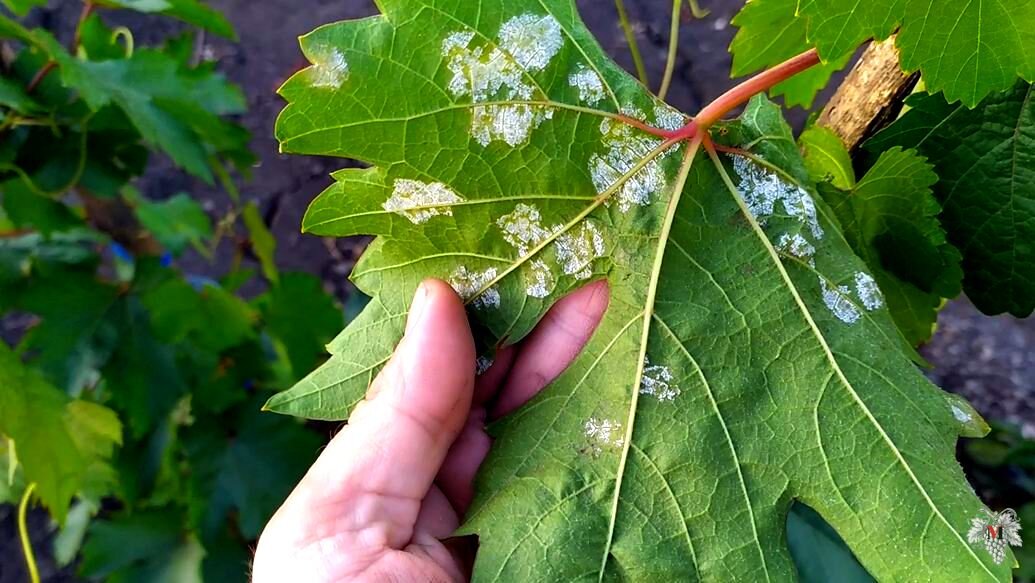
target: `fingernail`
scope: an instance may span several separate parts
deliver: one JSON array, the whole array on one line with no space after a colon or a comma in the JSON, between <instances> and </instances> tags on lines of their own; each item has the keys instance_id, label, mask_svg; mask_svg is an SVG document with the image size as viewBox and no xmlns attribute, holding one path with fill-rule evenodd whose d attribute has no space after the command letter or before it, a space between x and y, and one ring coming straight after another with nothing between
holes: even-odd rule
<instances>
[{"instance_id":1,"label":"fingernail","mask_svg":"<svg viewBox=\"0 0 1035 583\"><path fill-rule=\"evenodd\" d=\"M416 327L420 320L423 312L427 303L428 295L428 290L426 284L422 282L416 291L411 305L407 320L406 329L406 334L408 334Z\"/></svg>"}]
</instances>

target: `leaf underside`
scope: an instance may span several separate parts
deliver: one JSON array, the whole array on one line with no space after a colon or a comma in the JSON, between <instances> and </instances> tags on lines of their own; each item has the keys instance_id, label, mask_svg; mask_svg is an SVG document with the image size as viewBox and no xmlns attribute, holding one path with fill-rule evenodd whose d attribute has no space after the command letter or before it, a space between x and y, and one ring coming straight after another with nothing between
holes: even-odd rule
<instances>
[{"instance_id":1,"label":"leaf underside","mask_svg":"<svg viewBox=\"0 0 1035 583\"><path fill-rule=\"evenodd\" d=\"M795 143L777 108L760 97L724 131L728 140L751 145L751 155L713 161L687 144L668 145L614 118L618 111L657 126L676 127L686 122L610 61L578 18L573 2L558 0L491 2L382 0L383 16L328 25L303 38L302 47L312 64L281 89L288 102L276 129L284 151L355 158L373 164L368 170L342 170L304 218L304 229L323 236L378 235L352 274L356 285L373 301L331 345L329 362L266 405L274 411L319 419L344 419L388 358L402 333L410 296L422 278L449 280L468 302L484 347L522 339L559 297L591 280L607 278L612 295L607 314L583 353L563 375L524 408L493 426L496 444L479 477L479 494L461 531L481 537L474 580L792 580L795 575L784 537L787 511L796 499L815 509L838 531L872 575L885 580L955 579L1008 581L1009 570L967 544L963 534L982 507L953 458L957 436L980 422L968 404L940 392L916 370L865 264L853 254L830 210L813 194Z\"/></svg>"}]
</instances>

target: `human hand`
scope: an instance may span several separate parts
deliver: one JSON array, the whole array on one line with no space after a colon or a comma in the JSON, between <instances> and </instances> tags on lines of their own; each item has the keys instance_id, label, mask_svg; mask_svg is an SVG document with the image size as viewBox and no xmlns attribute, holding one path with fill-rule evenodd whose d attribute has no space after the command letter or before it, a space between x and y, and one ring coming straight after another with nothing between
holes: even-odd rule
<instances>
[{"instance_id":1,"label":"human hand","mask_svg":"<svg viewBox=\"0 0 1035 583\"><path fill-rule=\"evenodd\" d=\"M451 538L474 496L474 476L492 444L483 424L518 408L559 375L580 352L598 324L609 302L606 282L593 283L559 301L523 343L500 351L491 369L475 379L475 348L462 302L445 282L428 279L418 289L409 314L405 334L392 358L368 389L366 399L354 409L345 428L334 438L267 525L259 541L253 568L253 583L356 581L467 581L473 554L473 540Z\"/></svg>"}]
</instances>

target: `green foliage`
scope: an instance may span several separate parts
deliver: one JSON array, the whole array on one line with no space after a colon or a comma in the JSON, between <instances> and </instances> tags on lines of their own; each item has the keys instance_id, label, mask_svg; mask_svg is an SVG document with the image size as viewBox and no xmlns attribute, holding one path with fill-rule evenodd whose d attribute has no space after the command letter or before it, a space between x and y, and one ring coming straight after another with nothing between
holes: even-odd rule
<instances>
[{"instance_id":1,"label":"green foliage","mask_svg":"<svg viewBox=\"0 0 1035 583\"><path fill-rule=\"evenodd\" d=\"M876 153L895 146L918 149L934 166L939 178L934 190L944 209L942 218L950 239L963 252L964 290L981 310L990 314L1008 312L1019 317L1029 316L1035 308L1035 149L1035 103L1031 84L1018 83L1011 91L991 96L976 109L970 110L958 104L949 104L939 95L917 95L906 101L910 109L896 122L868 142L866 148Z\"/></svg>"},{"instance_id":2,"label":"green foliage","mask_svg":"<svg viewBox=\"0 0 1035 583\"><path fill-rule=\"evenodd\" d=\"M744 73L764 65L771 65L808 46L816 47L826 63L844 63L860 44L871 38L882 40L896 32L903 70L921 72L929 91L943 93L950 102L960 101L971 108L991 93L1009 89L1019 77L1029 81L1035 80L1035 4L1028 1L1002 3L946 2L939 0L877 0L865 2L837 0L753 0L735 21L741 28L732 48L736 56L735 69Z\"/></svg>"},{"instance_id":3,"label":"green foliage","mask_svg":"<svg viewBox=\"0 0 1035 583\"><path fill-rule=\"evenodd\" d=\"M809 136L814 141L817 133L802 135L808 158L818 157L829 162L813 174L821 184L830 176L832 182L819 185L819 191L840 221L845 237L857 254L866 261L888 303L888 308L909 344L915 346L927 341L933 334L939 308L945 299L957 296L961 292L960 253L948 241L938 218L941 208L929 189L938 179L930 165L914 152L895 148L886 150L857 184L851 167L842 165L849 159L840 142L826 144L825 149L805 140ZM837 183L855 185L843 189Z\"/></svg>"},{"instance_id":4,"label":"green foliage","mask_svg":"<svg viewBox=\"0 0 1035 583\"><path fill-rule=\"evenodd\" d=\"M0 85L0 310L15 348L0 342L0 501L16 501L35 483L37 497L63 526L55 542L56 559L68 564L81 552L81 575L116 582L246 581L248 546L314 458L320 435L292 419L261 413L261 403L323 361L323 346L343 324L342 312L317 279L304 274L278 273L272 262L276 243L260 221L257 207L238 208L230 167L244 170L251 162L247 133L228 118L244 109L244 97L207 63L193 65L191 33L157 47L133 49L125 30L116 35L105 24L106 9L120 7L170 15L229 37L234 35L223 17L197 0L104 1L77 27L78 44L66 49L43 29L28 30L15 21L0 16L4 55L14 55ZM141 195L132 184L159 151L202 180L217 177L231 191L232 207L215 224L199 203L185 192L157 202ZM265 292L246 301L236 292L254 279L254 270L241 266L247 245L233 245L233 268L223 283L181 272L172 262L183 253L208 257L225 239L249 243L262 260ZM6 3L26 8L38 3Z\"/></svg>"},{"instance_id":5,"label":"green foliage","mask_svg":"<svg viewBox=\"0 0 1035 583\"><path fill-rule=\"evenodd\" d=\"M374 167L341 171L305 215L303 229L324 236L377 235L352 275L357 287L374 299L329 347L330 361L266 404L271 410L318 419L344 419L401 337L409 297L420 280L431 275L450 281L467 302L482 346L512 344L525 336L557 298L592 279L608 279L612 299L601 326L571 367L518 413L493 425L496 442L477 482L478 495L460 533L480 536L474 580L698 580L788 580L796 573L783 534L791 502L798 499L824 516L871 574L882 579L1009 579L1009 565L997 565L965 541L969 520L983 508L953 458L957 437L988 431L967 403L941 392L919 373L875 279L882 270L903 278L884 263L887 212L897 212L951 269L951 249L939 235L930 168L914 154L896 151L857 183L839 152L832 176L862 199L836 211L818 198L796 142L774 104L756 97L739 119L716 130L723 144L749 150L712 162L692 145L668 143L627 123L628 118L673 131L686 122L605 57L566 0L470 5L442 0L394 0L380 3L384 16L323 26L301 40L311 64L281 88L288 102L276 129L284 151L356 158ZM912 201L881 202L883 187L904 177ZM809 167L831 168L815 159L823 139L812 136Z\"/></svg>"}]
</instances>

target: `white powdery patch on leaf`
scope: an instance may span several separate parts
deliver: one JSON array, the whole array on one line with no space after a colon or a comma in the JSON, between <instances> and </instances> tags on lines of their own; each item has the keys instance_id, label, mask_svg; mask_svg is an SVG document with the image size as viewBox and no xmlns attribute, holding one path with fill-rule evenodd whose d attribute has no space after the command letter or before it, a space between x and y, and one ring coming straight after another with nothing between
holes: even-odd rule
<instances>
[{"instance_id":1,"label":"white powdery patch on leaf","mask_svg":"<svg viewBox=\"0 0 1035 583\"><path fill-rule=\"evenodd\" d=\"M448 59L448 67L453 75L447 88L457 97L469 96L477 103L496 98L505 99L530 99L533 93L533 87L524 81L522 71L511 57L498 48L494 48L487 55L484 47L468 48L474 37L474 32L465 31L451 33L442 43L442 55Z\"/></svg>"},{"instance_id":2,"label":"white powdery patch on leaf","mask_svg":"<svg viewBox=\"0 0 1035 583\"><path fill-rule=\"evenodd\" d=\"M884 303L883 295L878 285L872 276L863 272L858 272L855 276L855 290L864 308L869 311L874 311L883 307Z\"/></svg>"},{"instance_id":3,"label":"white powdery patch on leaf","mask_svg":"<svg viewBox=\"0 0 1035 583\"><path fill-rule=\"evenodd\" d=\"M531 14L525 14L510 19L502 25L499 36L503 50L507 52L521 68L531 71L540 71L546 68L564 44L560 25L553 16L542 16Z\"/></svg>"},{"instance_id":4,"label":"white powdery patch on leaf","mask_svg":"<svg viewBox=\"0 0 1035 583\"><path fill-rule=\"evenodd\" d=\"M337 49L332 49L322 54L318 54L312 58L313 66L310 70L310 83L312 87L318 88L337 89L349 78L349 66L343 53Z\"/></svg>"},{"instance_id":5,"label":"white powdery patch on leaf","mask_svg":"<svg viewBox=\"0 0 1035 583\"><path fill-rule=\"evenodd\" d=\"M605 92L602 80L597 72L580 64L575 72L571 74L568 78L569 85L578 89L580 100L589 105L594 105L605 98Z\"/></svg>"},{"instance_id":6,"label":"white powdery patch on leaf","mask_svg":"<svg viewBox=\"0 0 1035 583\"><path fill-rule=\"evenodd\" d=\"M956 405L952 405L951 408L954 418L958 421L962 423L968 423L974 420L971 414L965 411Z\"/></svg>"},{"instance_id":7,"label":"white powdery patch on leaf","mask_svg":"<svg viewBox=\"0 0 1035 583\"><path fill-rule=\"evenodd\" d=\"M604 449L621 449L624 445L624 435L622 431L622 426L620 422L607 419L599 419L594 417L586 421L584 425L584 433L589 441L592 452L597 455L601 454Z\"/></svg>"},{"instance_id":8,"label":"white powdery patch on leaf","mask_svg":"<svg viewBox=\"0 0 1035 583\"><path fill-rule=\"evenodd\" d=\"M811 265L815 264L814 257L816 250L812 244L800 234L796 233L795 234L783 233L778 239L775 246L778 251L807 262Z\"/></svg>"},{"instance_id":9,"label":"white powdery patch on leaf","mask_svg":"<svg viewBox=\"0 0 1035 583\"><path fill-rule=\"evenodd\" d=\"M604 153L592 155L589 164L589 171L598 195L610 189L662 144L662 140L617 120L606 118L601 123L600 130L603 135L602 143L606 149ZM608 204L617 199L619 208L622 212L626 212L636 205L645 206L650 203L653 194L665 187L665 176L659 156L649 162L627 179L609 199ZM642 118L642 112L623 109L623 113L631 117Z\"/></svg>"},{"instance_id":10,"label":"white powdery patch on leaf","mask_svg":"<svg viewBox=\"0 0 1035 583\"><path fill-rule=\"evenodd\" d=\"M476 308L497 308L500 304L500 295L495 286L489 288L477 295L487 285L496 278L497 272L496 268L489 268L481 272L468 270L467 266L459 266L447 280L460 297L465 301L473 300L470 304Z\"/></svg>"},{"instance_id":11,"label":"white powdery patch on leaf","mask_svg":"<svg viewBox=\"0 0 1035 583\"><path fill-rule=\"evenodd\" d=\"M502 230L504 239L510 244L516 248L520 256L525 256L535 247L550 236L559 231L562 227L558 225L548 228L542 226L541 215L538 207L529 204L519 203L512 212L499 218L496 225Z\"/></svg>"},{"instance_id":12,"label":"white powdery patch on leaf","mask_svg":"<svg viewBox=\"0 0 1035 583\"><path fill-rule=\"evenodd\" d=\"M483 146L488 146L493 140L500 140L513 147L520 146L529 140L532 130L536 129L545 121L553 118L553 110L542 106L525 104L499 105L476 106L472 111L472 120L471 133L477 142Z\"/></svg>"},{"instance_id":13,"label":"white powdery patch on leaf","mask_svg":"<svg viewBox=\"0 0 1035 583\"><path fill-rule=\"evenodd\" d=\"M836 318L847 324L853 324L857 322L861 316L860 312L853 302L849 299L850 290L847 286L843 286L832 287L825 278L819 277L822 293L822 298L826 306Z\"/></svg>"},{"instance_id":14,"label":"white powdery patch on leaf","mask_svg":"<svg viewBox=\"0 0 1035 583\"><path fill-rule=\"evenodd\" d=\"M406 179L396 179L394 183L394 187L392 195L382 206L384 210L398 214L405 217L415 224L423 224L433 217L441 215L452 216L451 205L465 200L444 184L439 182L427 183L418 180Z\"/></svg>"},{"instance_id":15,"label":"white powdery patch on leaf","mask_svg":"<svg viewBox=\"0 0 1035 583\"><path fill-rule=\"evenodd\" d=\"M592 263L596 258L603 257L606 253L606 246L604 238L600 230L593 222L583 221L578 227L559 237L554 244L556 255L564 273L573 276L578 279L588 279L592 274Z\"/></svg>"},{"instance_id":16,"label":"white powdery patch on leaf","mask_svg":"<svg viewBox=\"0 0 1035 583\"><path fill-rule=\"evenodd\" d=\"M673 401L681 392L680 388L674 382L674 377L669 368L661 365L651 365L649 359L645 358L644 363L644 368L641 380L640 393L655 396L660 402Z\"/></svg>"},{"instance_id":17,"label":"white powdery patch on leaf","mask_svg":"<svg viewBox=\"0 0 1035 583\"><path fill-rule=\"evenodd\" d=\"M475 104L491 101L530 100L534 93L533 85L525 79L525 73L544 70L563 45L560 25L553 17L525 14L508 20L501 28L499 46L490 50L485 47L469 47L475 36L472 31L456 31L447 36L442 43L442 54L452 75L448 88L453 95L459 97L470 96ZM532 131L553 117L553 110L543 106L528 104L490 104L472 108L471 134L478 143L485 147L498 139L513 147L520 146L529 140Z\"/></svg>"},{"instance_id":18,"label":"white powdery patch on leaf","mask_svg":"<svg viewBox=\"0 0 1035 583\"><path fill-rule=\"evenodd\" d=\"M780 201L786 214L796 219L808 227L815 239L823 239L824 232L818 220L815 202L811 195L801 187L786 182L769 170L741 156L733 156L734 168L741 180L738 190L743 201L760 225L765 225L775 212L775 204Z\"/></svg>"},{"instance_id":19,"label":"white powdery patch on leaf","mask_svg":"<svg viewBox=\"0 0 1035 583\"><path fill-rule=\"evenodd\" d=\"M556 283L556 277L544 260L536 259L531 262L531 267L530 274L526 282L526 292L528 296L541 299L547 297L553 290Z\"/></svg>"},{"instance_id":20,"label":"white powdery patch on leaf","mask_svg":"<svg viewBox=\"0 0 1035 583\"><path fill-rule=\"evenodd\" d=\"M672 131L680 129L687 123L687 119L682 113L666 104L655 104L654 112L655 120L655 126L662 129Z\"/></svg>"}]
</instances>

